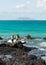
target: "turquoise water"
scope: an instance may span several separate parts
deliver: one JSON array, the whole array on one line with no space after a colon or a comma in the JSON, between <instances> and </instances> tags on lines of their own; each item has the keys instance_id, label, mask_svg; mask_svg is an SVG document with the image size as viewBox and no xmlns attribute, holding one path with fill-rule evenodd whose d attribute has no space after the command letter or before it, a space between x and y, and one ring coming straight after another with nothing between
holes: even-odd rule
<instances>
[{"instance_id":1,"label":"turquoise water","mask_svg":"<svg viewBox=\"0 0 46 65\"><path fill-rule=\"evenodd\" d=\"M34 37L46 37L46 20L0 20L0 36L10 36L13 32L15 35L18 34L21 36L24 36L28 34L29 34Z\"/></svg>"}]
</instances>

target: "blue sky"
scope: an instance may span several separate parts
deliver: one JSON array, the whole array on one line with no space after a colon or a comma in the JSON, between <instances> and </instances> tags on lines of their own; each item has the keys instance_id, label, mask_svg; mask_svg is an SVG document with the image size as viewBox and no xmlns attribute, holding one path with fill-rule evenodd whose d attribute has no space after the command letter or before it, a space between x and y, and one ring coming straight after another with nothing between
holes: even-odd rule
<instances>
[{"instance_id":1,"label":"blue sky","mask_svg":"<svg viewBox=\"0 0 46 65\"><path fill-rule=\"evenodd\" d=\"M14 19L12 20L18 19L22 19L20 18L24 19L23 18L27 19L25 18L30 19L46 19L46 0L0 0L0 20L4 20L9 19L7 20Z\"/></svg>"}]
</instances>

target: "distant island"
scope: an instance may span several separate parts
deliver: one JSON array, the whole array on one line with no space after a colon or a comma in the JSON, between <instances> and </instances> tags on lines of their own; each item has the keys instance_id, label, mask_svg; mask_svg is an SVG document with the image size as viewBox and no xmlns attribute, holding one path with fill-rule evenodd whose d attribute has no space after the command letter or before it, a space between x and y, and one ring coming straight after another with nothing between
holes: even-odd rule
<instances>
[{"instance_id":1,"label":"distant island","mask_svg":"<svg viewBox=\"0 0 46 65\"><path fill-rule=\"evenodd\" d=\"M16 19L23 20L32 20L34 18L26 17L19 17Z\"/></svg>"}]
</instances>

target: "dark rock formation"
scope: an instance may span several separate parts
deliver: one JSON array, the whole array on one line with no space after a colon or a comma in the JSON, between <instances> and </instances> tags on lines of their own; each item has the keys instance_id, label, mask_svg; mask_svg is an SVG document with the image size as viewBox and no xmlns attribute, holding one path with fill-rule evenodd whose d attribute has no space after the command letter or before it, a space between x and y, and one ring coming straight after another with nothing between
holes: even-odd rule
<instances>
[{"instance_id":1,"label":"dark rock formation","mask_svg":"<svg viewBox=\"0 0 46 65\"><path fill-rule=\"evenodd\" d=\"M28 52L35 49L39 49L35 47L29 47L23 46L22 49L26 52Z\"/></svg>"},{"instance_id":2,"label":"dark rock formation","mask_svg":"<svg viewBox=\"0 0 46 65\"><path fill-rule=\"evenodd\" d=\"M46 40L46 37L42 38L45 40Z\"/></svg>"},{"instance_id":3,"label":"dark rock formation","mask_svg":"<svg viewBox=\"0 0 46 65\"><path fill-rule=\"evenodd\" d=\"M3 53L8 54L9 54L13 56L13 58L9 59L10 58L6 59L8 58L4 58L1 60L5 63L7 64L5 65L46 65L45 61L40 58L38 59L36 56L32 55L29 56L28 54L21 49L19 48L12 48L8 47L10 48L6 47L2 48L4 47L0 47L0 54L5 54Z\"/></svg>"},{"instance_id":4,"label":"dark rock formation","mask_svg":"<svg viewBox=\"0 0 46 65\"><path fill-rule=\"evenodd\" d=\"M6 44L0 44L0 47L6 47Z\"/></svg>"},{"instance_id":5,"label":"dark rock formation","mask_svg":"<svg viewBox=\"0 0 46 65\"><path fill-rule=\"evenodd\" d=\"M5 65L7 64L0 59L0 65Z\"/></svg>"},{"instance_id":6,"label":"dark rock formation","mask_svg":"<svg viewBox=\"0 0 46 65\"><path fill-rule=\"evenodd\" d=\"M26 39L31 39L31 40L36 38L29 36L31 35L27 35L26 37L25 35Z\"/></svg>"},{"instance_id":7,"label":"dark rock formation","mask_svg":"<svg viewBox=\"0 0 46 65\"><path fill-rule=\"evenodd\" d=\"M0 36L0 40L3 40L2 36L1 38Z\"/></svg>"}]
</instances>

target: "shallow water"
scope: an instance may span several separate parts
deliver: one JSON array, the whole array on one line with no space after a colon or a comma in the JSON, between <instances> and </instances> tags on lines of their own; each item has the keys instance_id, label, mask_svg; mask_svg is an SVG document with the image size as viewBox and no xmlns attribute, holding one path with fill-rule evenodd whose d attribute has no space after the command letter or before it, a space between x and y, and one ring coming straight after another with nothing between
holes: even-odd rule
<instances>
[{"instance_id":1,"label":"shallow water","mask_svg":"<svg viewBox=\"0 0 46 65\"><path fill-rule=\"evenodd\" d=\"M43 56L46 55L46 50L44 49L45 50L41 49L35 49L31 51L29 51L28 55L35 55L41 57L39 56Z\"/></svg>"},{"instance_id":2,"label":"shallow water","mask_svg":"<svg viewBox=\"0 0 46 65\"><path fill-rule=\"evenodd\" d=\"M11 55L6 54L8 55L3 55L7 58L13 58L13 56Z\"/></svg>"}]
</instances>

